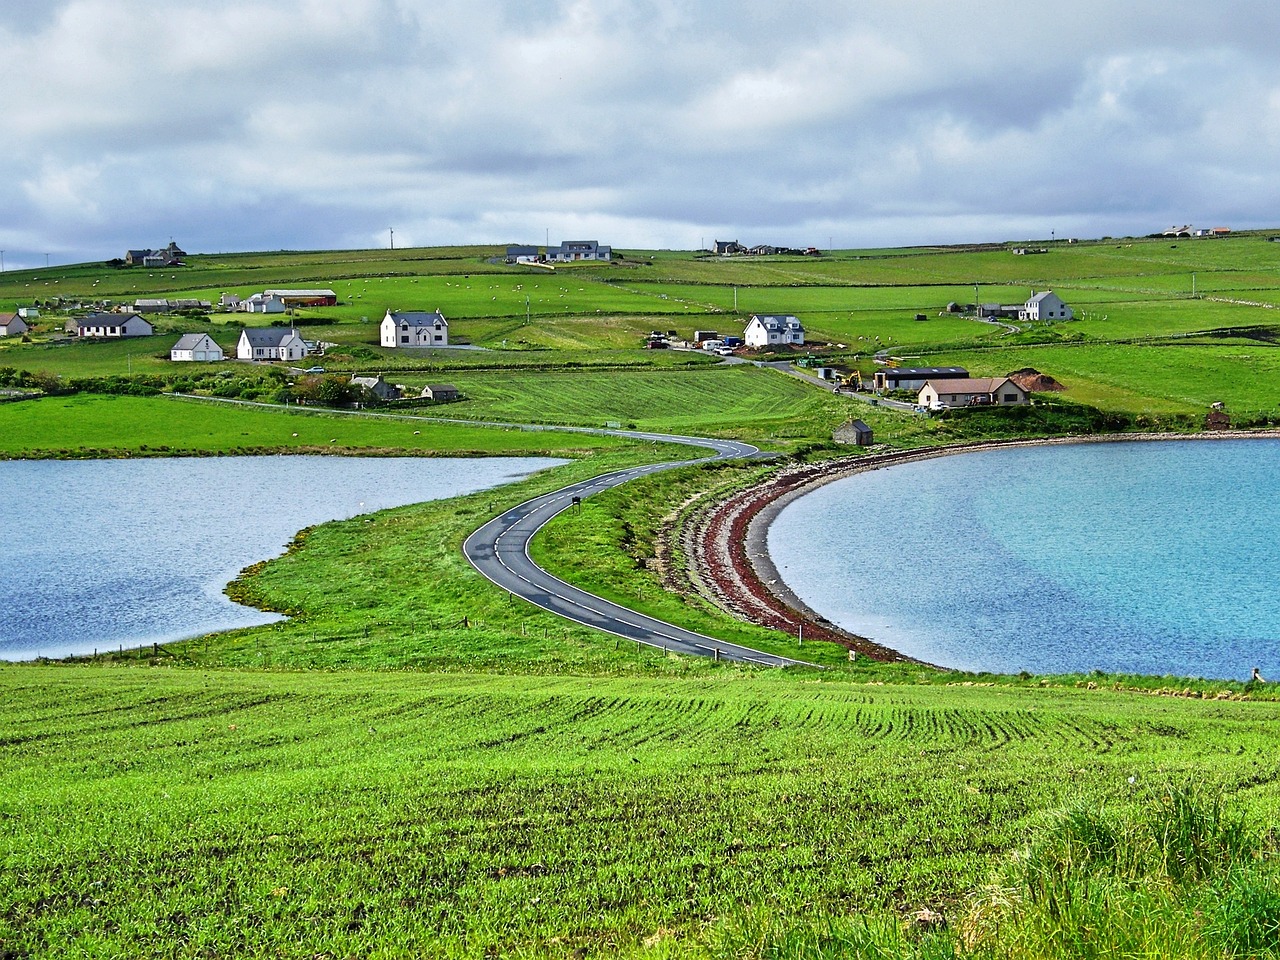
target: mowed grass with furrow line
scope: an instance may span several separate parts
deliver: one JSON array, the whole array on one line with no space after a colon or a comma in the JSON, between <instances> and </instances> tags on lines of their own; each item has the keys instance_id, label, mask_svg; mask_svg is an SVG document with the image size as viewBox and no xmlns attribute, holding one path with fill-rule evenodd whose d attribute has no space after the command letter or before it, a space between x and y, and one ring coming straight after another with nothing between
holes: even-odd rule
<instances>
[{"instance_id":1,"label":"mowed grass with furrow line","mask_svg":"<svg viewBox=\"0 0 1280 960\"><path fill-rule=\"evenodd\" d=\"M781 911L798 920L952 903L974 889L1050 808L1075 800L1130 804L1146 782L1212 779L1258 816L1275 812L1280 768L1271 732L1280 708L1272 703L1176 700L1107 690L1041 689L1028 711L1028 690L1017 687L877 685L791 671L760 675L737 669L699 678L592 678L394 673L286 673L107 668L10 667L0 670L0 820L0 943L41 956L145 955L160 941L174 954L267 955L287 944L309 955L419 954L474 956L555 943L561 948L640 954L655 935L683 953L748 903Z\"/></svg>"}]
</instances>

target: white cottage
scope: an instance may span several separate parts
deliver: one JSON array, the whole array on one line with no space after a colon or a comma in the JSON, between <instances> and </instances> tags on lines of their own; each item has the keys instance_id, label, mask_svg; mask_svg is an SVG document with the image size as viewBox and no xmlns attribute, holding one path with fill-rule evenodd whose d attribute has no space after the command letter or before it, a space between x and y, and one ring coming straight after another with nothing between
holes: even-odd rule
<instances>
[{"instance_id":1,"label":"white cottage","mask_svg":"<svg viewBox=\"0 0 1280 960\"><path fill-rule=\"evenodd\" d=\"M1034 295L1026 301L1023 307L1019 312L1019 319L1026 321L1058 322L1072 319L1073 313L1063 300L1051 291L1046 291Z\"/></svg>"},{"instance_id":2,"label":"white cottage","mask_svg":"<svg viewBox=\"0 0 1280 960\"><path fill-rule=\"evenodd\" d=\"M0 336L20 336L28 331L28 326L24 319L14 314L0 314Z\"/></svg>"},{"instance_id":3,"label":"white cottage","mask_svg":"<svg viewBox=\"0 0 1280 960\"><path fill-rule=\"evenodd\" d=\"M292 361L304 359L309 353L307 345L294 328L274 328L243 329L237 345L237 357L242 360L277 360Z\"/></svg>"},{"instance_id":4,"label":"white cottage","mask_svg":"<svg viewBox=\"0 0 1280 960\"><path fill-rule=\"evenodd\" d=\"M74 318L68 322L66 329L79 337L87 337L116 339L149 336L155 332L151 324L139 315L131 313L95 313L79 318Z\"/></svg>"},{"instance_id":5,"label":"white cottage","mask_svg":"<svg viewBox=\"0 0 1280 960\"><path fill-rule=\"evenodd\" d=\"M181 336L171 349L170 361L201 362L221 362L224 358L224 353L222 349L208 334L190 333Z\"/></svg>"},{"instance_id":6,"label":"white cottage","mask_svg":"<svg viewBox=\"0 0 1280 960\"><path fill-rule=\"evenodd\" d=\"M388 310L380 326L380 342L383 347L398 348L448 346L448 323L441 312L409 311L395 312Z\"/></svg>"},{"instance_id":7,"label":"white cottage","mask_svg":"<svg viewBox=\"0 0 1280 960\"><path fill-rule=\"evenodd\" d=\"M764 347L782 344L793 344L802 345L804 341L805 331L799 319L793 315L752 315L744 331L743 339L748 347Z\"/></svg>"},{"instance_id":8,"label":"white cottage","mask_svg":"<svg viewBox=\"0 0 1280 960\"><path fill-rule=\"evenodd\" d=\"M240 302L239 309L245 312L268 314L280 314L286 312L286 302L278 296L269 296L265 294L255 294Z\"/></svg>"}]
</instances>

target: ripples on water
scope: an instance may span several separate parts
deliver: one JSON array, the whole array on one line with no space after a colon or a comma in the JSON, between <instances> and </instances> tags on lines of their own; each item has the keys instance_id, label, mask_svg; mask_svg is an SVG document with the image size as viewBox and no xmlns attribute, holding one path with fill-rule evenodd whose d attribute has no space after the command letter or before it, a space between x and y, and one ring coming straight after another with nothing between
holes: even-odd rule
<instances>
[{"instance_id":1,"label":"ripples on water","mask_svg":"<svg viewBox=\"0 0 1280 960\"><path fill-rule=\"evenodd\" d=\"M1001 672L1125 672L1246 679L1254 665L1280 677L1280 549L1280 511L1273 492L1280 461L1280 439L1243 439L1089 444L1004 449L944 457L862 474L827 485L785 507L769 532L769 550L784 579L806 603L842 626L913 657L955 668Z\"/></svg>"},{"instance_id":2,"label":"ripples on water","mask_svg":"<svg viewBox=\"0 0 1280 960\"><path fill-rule=\"evenodd\" d=\"M279 617L235 604L222 594L223 587L246 565L280 554L296 532L306 526L405 504L457 496L506 483L562 461L544 458L365 458L278 456L138 460L0 462L0 526L4 539L4 568L0 575L0 660L58 656L179 639L215 630L272 622Z\"/></svg>"}]
</instances>

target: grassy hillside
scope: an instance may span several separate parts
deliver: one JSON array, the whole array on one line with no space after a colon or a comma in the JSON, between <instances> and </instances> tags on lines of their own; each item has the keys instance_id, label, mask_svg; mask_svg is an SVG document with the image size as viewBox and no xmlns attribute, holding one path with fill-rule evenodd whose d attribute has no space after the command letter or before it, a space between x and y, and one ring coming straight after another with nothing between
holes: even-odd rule
<instances>
[{"instance_id":1,"label":"grassy hillside","mask_svg":"<svg viewBox=\"0 0 1280 960\"><path fill-rule=\"evenodd\" d=\"M0 310L33 300L246 294L271 286L333 286L342 304L299 313L307 338L334 342L322 364L331 372L373 371L409 385L456 382L466 400L410 412L477 423L346 416L90 392L0 404L0 457L319 451L359 454L549 453L573 462L503 489L302 530L284 557L248 568L229 590L236 598L290 614L285 622L61 665L0 665L0 958L107 956L1183 957L1280 956L1280 885L1275 876L1277 690L1264 686L1153 678L972 676L847 658L843 648L806 642L802 655L826 668L766 672L638 649L518 603L470 569L458 546L486 518L535 494L618 466L694 453L591 435L485 427L478 420L637 427L732 436L811 459L832 456L831 429L859 415L888 447L1149 426L1195 427L1218 399L1239 423L1278 419L1280 246L1248 234L1224 240L1055 243L1045 255L1016 256L1004 247L839 251L819 257L719 258L633 250L618 262L548 271L502 265L497 248L202 255L164 272L93 265L0 274ZM795 638L740 622L673 587L659 542L684 505L713 486L749 482L766 464L684 468L627 485L560 517L533 545L537 560L592 590L725 638L794 656ZM649 330L736 332L751 311L800 313L819 354L870 371L878 349L909 363L964 364L981 376L1033 365L1070 387L1034 408L925 418L865 404L773 371L682 351L639 349ZM233 363L202 370L165 359L179 331L208 331L229 348L245 315L160 318L161 338L123 343L65 343L56 306L25 341L0 342L0 367L72 378L117 378L90 391L153 384L274 396L294 374ZM486 348L403 354L376 346L376 324L386 309L439 309L451 319L451 338ZM1007 329L944 312L949 301L970 302L1012 302L1052 286L1078 311L1074 322ZM913 920L926 907L945 922Z\"/></svg>"}]
</instances>

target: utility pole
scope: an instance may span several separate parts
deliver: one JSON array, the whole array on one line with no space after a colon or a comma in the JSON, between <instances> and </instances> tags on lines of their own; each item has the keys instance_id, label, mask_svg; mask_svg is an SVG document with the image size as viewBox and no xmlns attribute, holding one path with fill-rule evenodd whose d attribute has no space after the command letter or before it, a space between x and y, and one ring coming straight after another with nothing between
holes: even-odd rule
<instances>
[{"instance_id":1,"label":"utility pole","mask_svg":"<svg viewBox=\"0 0 1280 960\"><path fill-rule=\"evenodd\" d=\"M390 249L394 251L394 229L389 227L390 239Z\"/></svg>"},{"instance_id":2,"label":"utility pole","mask_svg":"<svg viewBox=\"0 0 1280 960\"><path fill-rule=\"evenodd\" d=\"M49 268L49 263L50 255L51 254L47 253L45 254L46 258L46 268Z\"/></svg>"},{"instance_id":3,"label":"utility pole","mask_svg":"<svg viewBox=\"0 0 1280 960\"><path fill-rule=\"evenodd\" d=\"M1196 298L1196 274L1193 272L1191 276L1191 292L1192 298Z\"/></svg>"},{"instance_id":4,"label":"utility pole","mask_svg":"<svg viewBox=\"0 0 1280 960\"><path fill-rule=\"evenodd\" d=\"M0 250L0 272L4 272L4 268L3 257L5 251Z\"/></svg>"}]
</instances>

